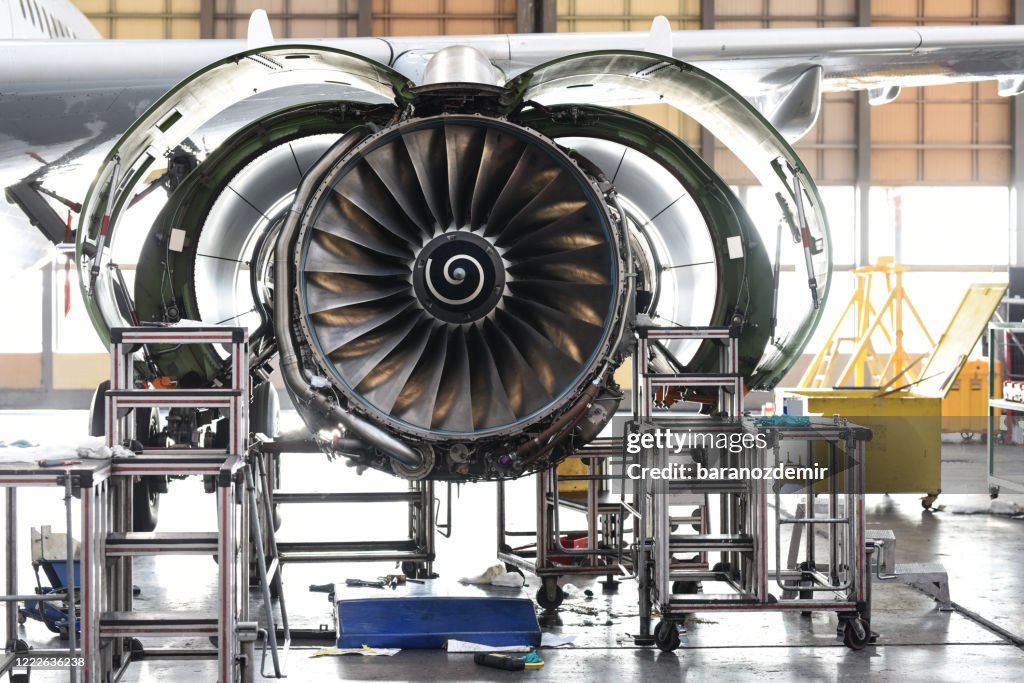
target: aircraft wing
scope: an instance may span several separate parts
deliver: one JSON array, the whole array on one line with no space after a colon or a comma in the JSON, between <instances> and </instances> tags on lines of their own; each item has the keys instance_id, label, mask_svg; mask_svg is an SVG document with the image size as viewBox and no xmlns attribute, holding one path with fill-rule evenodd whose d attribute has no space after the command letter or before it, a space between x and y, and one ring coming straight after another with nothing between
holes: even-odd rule
<instances>
[{"instance_id":1,"label":"aircraft wing","mask_svg":"<svg viewBox=\"0 0 1024 683\"><path fill-rule=\"evenodd\" d=\"M478 49L510 78L540 64L576 53L599 50L641 50L664 54L694 64L716 76L750 99L789 139L796 139L814 125L823 91L870 90L872 103L881 104L895 98L901 87L996 79L1001 95L1012 96L1024 91L1024 26L950 27L893 27L693 31L671 32L667 20L658 18L649 32L612 33L528 34L446 37L342 38L302 41L353 52L390 66L416 84L430 55L456 41ZM0 68L0 187L40 184L71 201L81 201L96 166L94 162L157 98L186 76L218 60L251 47L246 40L3 41ZM2 265L4 273L22 269L47 256L37 243L23 259ZM13 207L5 207L0 214L0 238L8 244ZM60 229L53 216L35 217L51 235ZM24 186L18 197L32 199Z\"/></svg>"}]
</instances>

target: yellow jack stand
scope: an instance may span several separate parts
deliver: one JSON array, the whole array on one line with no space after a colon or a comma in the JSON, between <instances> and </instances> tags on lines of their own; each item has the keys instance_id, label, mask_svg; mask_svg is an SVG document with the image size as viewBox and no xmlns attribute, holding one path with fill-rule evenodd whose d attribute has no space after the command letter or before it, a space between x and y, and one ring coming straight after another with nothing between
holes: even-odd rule
<instances>
[{"instance_id":1,"label":"yellow jack stand","mask_svg":"<svg viewBox=\"0 0 1024 683\"><path fill-rule=\"evenodd\" d=\"M812 361L799 383L799 388L827 388L831 386L868 386L883 387L891 385L896 379L903 378L906 385L917 380L913 367L916 363L904 349L904 311L908 309L932 348L935 343L903 286L902 277L907 268L894 262L894 257L880 257L875 264L855 269L855 291L826 342ZM887 297L877 310L871 300L872 281L875 275L884 276ZM882 365L872 340L878 332L892 349L887 361ZM841 353L844 343L853 345L849 358L834 382L829 382ZM854 328L854 336L841 336L841 332L852 317Z\"/></svg>"}]
</instances>

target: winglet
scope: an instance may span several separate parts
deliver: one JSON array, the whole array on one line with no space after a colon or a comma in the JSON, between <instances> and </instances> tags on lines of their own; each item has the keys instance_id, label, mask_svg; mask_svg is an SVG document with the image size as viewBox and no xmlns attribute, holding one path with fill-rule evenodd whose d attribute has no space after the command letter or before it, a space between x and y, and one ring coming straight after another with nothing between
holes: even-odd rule
<instances>
[{"instance_id":1,"label":"winglet","mask_svg":"<svg viewBox=\"0 0 1024 683\"><path fill-rule=\"evenodd\" d=\"M673 42L671 25L666 17L662 15L657 15L652 22L645 50L649 52L655 53L663 56L672 57L672 52Z\"/></svg>"},{"instance_id":2,"label":"winglet","mask_svg":"<svg viewBox=\"0 0 1024 683\"><path fill-rule=\"evenodd\" d=\"M258 9L253 11L249 18L247 33L247 43L249 49L261 48L269 46L274 43L274 38L267 13L262 9Z\"/></svg>"}]
</instances>

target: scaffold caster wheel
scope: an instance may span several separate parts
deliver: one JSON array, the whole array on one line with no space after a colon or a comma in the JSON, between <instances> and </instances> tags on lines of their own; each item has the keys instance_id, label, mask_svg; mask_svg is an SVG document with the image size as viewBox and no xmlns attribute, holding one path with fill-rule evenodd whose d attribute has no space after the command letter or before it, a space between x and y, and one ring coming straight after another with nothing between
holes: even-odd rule
<instances>
[{"instance_id":1,"label":"scaffold caster wheel","mask_svg":"<svg viewBox=\"0 0 1024 683\"><path fill-rule=\"evenodd\" d=\"M675 650L680 646L681 640L679 632L675 623L667 620L661 620L655 629L654 636L656 646L663 652L671 652Z\"/></svg>"},{"instance_id":2,"label":"scaffold caster wheel","mask_svg":"<svg viewBox=\"0 0 1024 683\"><path fill-rule=\"evenodd\" d=\"M843 637L844 644L852 650L857 651L861 650L871 642L871 633L868 624L858 617L854 619L847 619L844 624Z\"/></svg>"},{"instance_id":3,"label":"scaffold caster wheel","mask_svg":"<svg viewBox=\"0 0 1024 683\"><path fill-rule=\"evenodd\" d=\"M702 588L700 581L676 581L672 583L672 594L696 594L701 592Z\"/></svg>"},{"instance_id":4,"label":"scaffold caster wheel","mask_svg":"<svg viewBox=\"0 0 1024 683\"><path fill-rule=\"evenodd\" d=\"M565 596L563 589L558 584L556 579L544 579L543 584L536 594L537 604L545 610L550 611L557 609L563 601Z\"/></svg>"},{"instance_id":5,"label":"scaffold caster wheel","mask_svg":"<svg viewBox=\"0 0 1024 683\"><path fill-rule=\"evenodd\" d=\"M427 574L426 569L422 564L410 561L406 561L401 564L402 573L409 578L419 579L428 578L426 575Z\"/></svg>"}]
</instances>

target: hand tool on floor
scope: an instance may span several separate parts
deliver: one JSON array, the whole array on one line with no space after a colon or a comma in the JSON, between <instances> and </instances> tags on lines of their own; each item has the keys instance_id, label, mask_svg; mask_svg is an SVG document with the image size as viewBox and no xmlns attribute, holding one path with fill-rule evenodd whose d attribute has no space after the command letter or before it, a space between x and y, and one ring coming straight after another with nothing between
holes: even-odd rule
<instances>
[{"instance_id":1,"label":"hand tool on floor","mask_svg":"<svg viewBox=\"0 0 1024 683\"><path fill-rule=\"evenodd\" d=\"M510 656L496 653L476 653L474 656L474 662L479 665L510 671L520 671L525 669L525 663L523 658Z\"/></svg>"}]
</instances>

